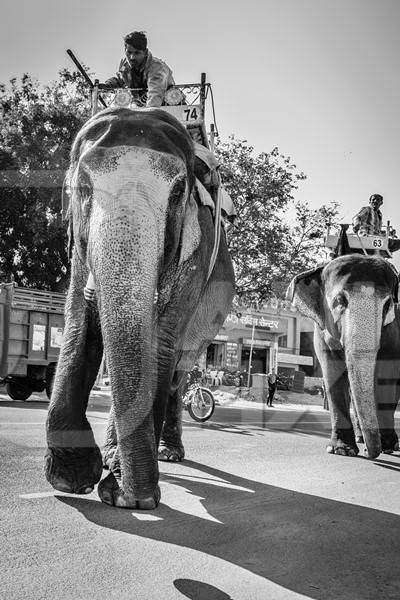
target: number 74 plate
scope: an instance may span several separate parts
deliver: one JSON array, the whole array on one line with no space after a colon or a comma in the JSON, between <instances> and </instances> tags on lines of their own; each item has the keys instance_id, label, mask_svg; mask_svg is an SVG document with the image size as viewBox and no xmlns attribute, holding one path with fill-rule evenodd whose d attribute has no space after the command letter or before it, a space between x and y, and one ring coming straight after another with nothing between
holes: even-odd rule
<instances>
[{"instance_id":1,"label":"number 74 plate","mask_svg":"<svg viewBox=\"0 0 400 600\"><path fill-rule=\"evenodd\" d=\"M162 106L161 109L165 110L177 118L177 119L185 124L196 124L202 122L201 110L200 105L179 105L177 106Z\"/></svg>"}]
</instances>

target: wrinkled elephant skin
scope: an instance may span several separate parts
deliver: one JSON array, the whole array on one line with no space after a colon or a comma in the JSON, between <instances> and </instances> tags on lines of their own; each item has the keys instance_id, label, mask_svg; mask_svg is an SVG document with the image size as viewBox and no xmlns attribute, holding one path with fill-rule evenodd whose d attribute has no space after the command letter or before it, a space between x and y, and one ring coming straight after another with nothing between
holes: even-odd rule
<instances>
[{"instance_id":1,"label":"wrinkled elephant skin","mask_svg":"<svg viewBox=\"0 0 400 600\"><path fill-rule=\"evenodd\" d=\"M56 489L77 493L88 493L100 479L103 463L110 473L99 483L98 492L103 501L113 506L148 509L155 508L160 500L158 457L174 460L183 459L180 394L187 371L216 335L228 312L234 293L234 276L223 230L214 270L207 280L213 246L214 224L210 207L200 205L192 192L194 180L194 158L192 140L178 121L160 109L137 111L123 109L108 109L92 117L79 133L72 149L69 176L71 195L69 212L73 242L72 273L66 306L66 323L47 421L46 477ZM103 461L85 414L90 391L94 383L104 350L110 378L112 397ZM95 281L95 302L84 301L83 290L90 270Z\"/></svg>"},{"instance_id":2,"label":"wrinkled elephant skin","mask_svg":"<svg viewBox=\"0 0 400 600\"><path fill-rule=\"evenodd\" d=\"M301 274L294 278L288 290L287 296L301 312L315 321L314 346L322 371L329 404L332 426L332 438L326 450L333 453L354 456L359 452L350 416L349 405L352 398L355 413L354 422L358 420L366 447L366 457L375 458L381 451L392 452L399 449L398 437L394 429L394 413L398 402L400 373L400 313L398 303L398 275L393 266L381 257L357 255L352 254L338 257L325 265ZM361 439L359 430L356 436Z\"/></svg>"}]
</instances>

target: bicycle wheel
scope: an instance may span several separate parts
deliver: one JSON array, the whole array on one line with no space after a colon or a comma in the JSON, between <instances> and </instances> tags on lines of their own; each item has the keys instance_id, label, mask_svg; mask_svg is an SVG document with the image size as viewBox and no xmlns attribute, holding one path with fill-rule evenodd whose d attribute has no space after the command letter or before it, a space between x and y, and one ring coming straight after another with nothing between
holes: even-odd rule
<instances>
[{"instance_id":1,"label":"bicycle wheel","mask_svg":"<svg viewBox=\"0 0 400 600\"><path fill-rule=\"evenodd\" d=\"M212 415L214 411L215 407L215 403L214 398L210 390L200 387L194 392L191 402L187 406L189 414L195 421L200 422L204 422L209 419Z\"/></svg>"}]
</instances>

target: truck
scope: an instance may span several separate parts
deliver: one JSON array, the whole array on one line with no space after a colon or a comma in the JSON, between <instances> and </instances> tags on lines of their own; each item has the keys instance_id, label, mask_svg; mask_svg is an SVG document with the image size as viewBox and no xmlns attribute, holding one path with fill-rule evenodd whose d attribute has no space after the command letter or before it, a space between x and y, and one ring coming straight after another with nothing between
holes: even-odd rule
<instances>
[{"instance_id":1,"label":"truck","mask_svg":"<svg viewBox=\"0 0 400 600\"><path fill-rule=\"evenodd\" d=\"M14 400L27 400L33 392L41 392L45 390L49 399L62 340L64 325L64 309L66 294L20 287L13 283L0 283L0 385L5 385L8 395Z\"/></svg>"}]
</instances>

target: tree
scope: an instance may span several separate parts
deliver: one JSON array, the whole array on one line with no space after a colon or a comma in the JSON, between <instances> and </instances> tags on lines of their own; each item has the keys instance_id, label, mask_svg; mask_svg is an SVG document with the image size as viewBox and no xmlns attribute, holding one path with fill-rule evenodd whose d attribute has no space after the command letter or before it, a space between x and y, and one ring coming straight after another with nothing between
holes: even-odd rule
<instances>
[{"instance_id":1,"label":"tree","mask_svg":"<svg viewBox=\"0 0 400 600\"><path fill-rule=\"evenodd\" d=\"M308 205L298 201L294 201L295 215L295 219L290 229L290 235L288 241L288 252L281 265L280 276L279 281L275 282L275 292L282 296L289 282L296 274L313 267L317 263L323 262L326 258L326 248L324 245L324 239L327 229L327 225L333 222L337 216L339 203L334 202L329 205L323 205L319 208L314 210L310 209Z\"/></svg>"},{"instance_id":2,"label":"tree","mask_svg":"<svg viewBox=\"0 0 400 600\"><path fill-rule=\"evenodd\" d=\"M20 81L13 79L8 86L0 85L0 109L2 116L0 133L0 281L14 279L18 285L54 290L65 287L68 277L69 262L66 250L66 226L61 217L61 202L65 172L68 168L70 148L77 132L90 115L90 93L79 73L61 70L58 81L44 87L25 74ZM235 202L238 214L238 224L229 231L229 243L236 270L238 298L248 303L252 301L261 302L275 295L281 296L292 276L310 266L320 257L324 221L335 215L335 206L322 208L312 212L306 204L294 203L294 194L300 181L305 179L304 173L298 172L295 165L275 148L270 152L255 156L253 148L246 143L231 136L228 141L216 143L216 153L220 162L224 184ZM293 226L287 220L288 211L295 206L296 220Z\"/></svg>"},{"instance_id":3,"label":"tree","mask_svg":"<svg viewBox=\"0 0 400 600\"><path fill-rule=\"evenodd\" d=\"M280 154L277 147L269 153L264 152L255 157L253 148L244 141L231 136L227 142L217 141L215 151L221 166L221 173L224 185L234 201L237 212L237 222L235 227L231 227L228 234L228 242L235 267L238 300L245 303L262 302L273 296L282 296L291 278L300 271L310 267L320 257L322 241L324 220L336 215L336 206L326 207L313 211L305 204L294 201L294 195L299 183L306 178L303 172L298 172L290 158ZM295 207L296 219L293 227L288 221L287 212Z\"/></svg>"},{"instance_id":4,"label":"tree","mask_svg":"<svg viewBox=\"0 0 400 600\"><path fill-rule=\"evenodd\" d=\"M59 80L43 87L28 75L24 75L20 81L12 79L9 86L0 85L0 109L2 116L0 137L0 280L14 280L18 285L53 290L62 288L67 278L69 261L66 251L66 226L61 217L61 202L64 177L68 166L70 149L75 135L90 114L90 100L80 76L65 69L59 72Z\"/></svg>"}]
</instances>

